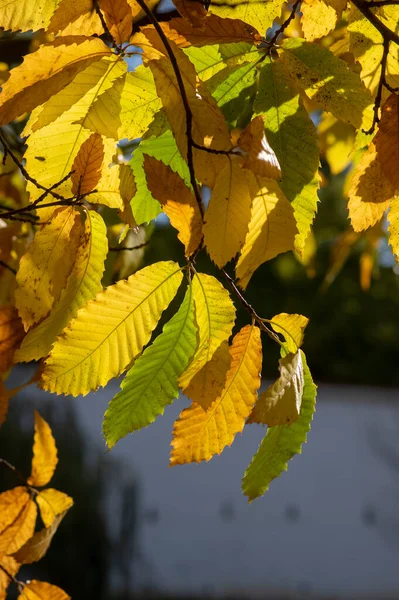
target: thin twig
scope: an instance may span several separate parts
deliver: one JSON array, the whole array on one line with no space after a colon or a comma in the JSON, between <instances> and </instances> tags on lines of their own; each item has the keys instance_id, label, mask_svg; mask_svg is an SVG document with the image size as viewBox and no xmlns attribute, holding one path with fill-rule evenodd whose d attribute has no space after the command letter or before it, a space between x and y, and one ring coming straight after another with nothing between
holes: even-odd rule
<instances>
[{"instance_id":1,"label":"thin twig","mask_svg":"<svg viewBox=\"0 0 399 600\"><path fill-rule=\"evenodd\" d=\"M190 175L190 180L202 219L204 218L204 209L201 196L198 187L194 169L193 156L193 138L192 134L193 116L184 84L177 60L168 39L158 21L144 0L136 0L154 27L163 43L170 60L177 82L185 111L186 121L187 155L187 163Z\"/></svg>"},{"instance_id":2,"label":"thin twig","mask_svg":"<svg viewBox=\"0 0 399 600\"><path fill-rule=\"evenodd\" d=\"M390 29L382 22L379 19L373 12L370 7L370 3L366 0L351 0L356 7L366 18L379 32L383 36L384 40L388 40L393 42L399 45L399 35Z\"/></svg>"},{"instance_id":3,"label":"thin twig","mask_svg":"<svg viewBox=\"0 0 399 600\"><path fill-rule=\"evenodd\" d=\"M291 22L294 18L297 10L302 0L296 0L292 6L291 11L288 17L276 31L270 40L266 42L269 47L269 53L274 45L275 45L278 38L287 28Z\"/></svg>"},{"instance_id":4,"label":"thin twig","mask_svg":"<svg viewBox=\"0 0 399 600\"><path fill-rule=\"evenodd\" d=\"M383 6L395 5L399 5L399 0L379 0L381 1L375 0L371 0L367 2L367 6L377 8Z\"/></svg>"},{"instance_id":5,"label":"thin twig","mask_svg":"<svg viewBox=\"0 0 399 600\"><path fill-rule=\"evenodd\" d=\"M12 267L2 260L0 258L0 266L1 266L7 269L13 273L15 276L17 272L13 267Z\"/></svg>"},{"instance_id":6,"label":"thin twig","mask_svg":"<svg viewBox=\"0 0 399 600\"><path fill-rule=\"evenodd\" d=\"M41 184L36 180L30 176L21 162L16 156L10 148L3 134L0 130L0 140L4 148L5 154L9 154L12 159L26 179L35 185L39 189L44 190L48 194L52 195L55 199L65 199L61 195L55 192L51 188L47 188Z\"/></svg>"}]
</instances>

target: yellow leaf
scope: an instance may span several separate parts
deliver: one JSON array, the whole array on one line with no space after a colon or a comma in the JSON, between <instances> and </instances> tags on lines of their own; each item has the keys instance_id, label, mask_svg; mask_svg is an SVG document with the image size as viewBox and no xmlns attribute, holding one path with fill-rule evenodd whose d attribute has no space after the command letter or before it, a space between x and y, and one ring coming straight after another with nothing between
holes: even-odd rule
<instances>
[{"instance_id":1,"label":"yellow leaf","mask_svg":"<svg viewBox=\"0 0 399 600\"><path fill-rule=\"evenodd\" d=\"M3 85L0 97L0 126L5 125L17 117L43 103L70 83L77 73L88 67L91 63L111 54L111 50L98 38L87 39L77 38L78 43L64 44L55 43L41 46L36 52L26 55L22 64L11 70L9 80Z\"/></svg>"},{"instance_id":2,"label":"yellow leaf","mask_svg":"<svg viewBox=\"0 0 399 600\"><path fill-rule=\"evenodd\" d=\"M220 282L212 276L201 273L196 273L192 280L192 285L198 331L198 345L195 353L188 367L179 378L179 383L186 395L203 407L209 400L208 390L210 383L214 378L211 374L211 360L220 346L230 338L235 319L235 310L234 305L228 292ZM221 369L222 375L222 389L224 385L223 369ZM223 362L223 356L219 362ZM213 360L212 365L217 361ZM227 363L229 367L229 357ZM204 368L209 365L208 369Z\"/></svg>"},{"instance_id":3,"label":"yellow leaf","mask_svg":"<svg viewBox=\"0 0 399 600\"><path fill-rule=\"evenodd\" d=\"M54 12L61 0L43 0L38 4L29 0L0 0L1 27L5 30L22 31L27 31L31 30L35 31L47 27Z\"/></svg>"},{"instance_id":4,"label":"yellow leaf","mask_svg":"<svg viewBox=\"0 0 399 600\"><path fill-rule=\"evenodd\" d=\"M53 476L58 460L56 444L49 425L40 415L36 410L35 412L35 428L33 452L32 469L28 482L30 485L40 487L47 485Z\"/></svg>"},{"instance_id":5,"label":"yellow leaf","mask_svg":"<svg viewBox=\"0 0 399 600\"><path fill-rule=\"evenodd\" d=\"M13 362L14 353L19 346L25 334L22 323L15 308L11 306L0 307L0 374L6 372L11 366Z\"/></svg>"},{"instance_id":6,"label":"yellow leaf","mask_svg":"<svg viewBox=\"0 0 399 600\"><path fill-rule=\"evenodd\" d=\"M231 365L227 375L225 386L220 396L216 398L206 412L202 407L194 403L182 412L174 427L174 436L172 442L171 465L209 460L216 454L220 454L226 446L231 445L236 434L243 430L245 422L255 403L260 382L260 373L262 365L262 350L259 328L252 324L244 327L234 338L230 349Z\"/></svg>"},{"instance_id":7,"label":"yellow leaf","mask_svg":"<svg viewBox=\"0 0 399 600\"><path fill-rule=\"evenodd\" d=\"M183 179L168 166L162 162L148 155L144 155L144 167L148 188L155 199L159 201L164 211L170 219L171 225L178 230L178 237L185 247L185 253L186 257L190 256L200 245L202 238L202 219L198 204L193 193L186 185Z\"/></svg>"},{"instance_id":8,"label":"yellow leaf","mask_svg":"<svg viewBox=\"0 0 399 600\"><path fill-rule=\"evenodd\" d=\"M261 264L283 252L293 249L297 228L293 208L281 190L276 181L252 175L247 179L251 187L250 194L253 199L252 204L251 216L246 237L236 268L236 272L241 287L245 289L254 272Z\"/></svg>"},{"instance_id":9,"label":"yellow leaf","mask_svg":"<svg viewBox=\"0 0 399 600\"><path fill-rule=\"evenodd\" d=\"M60 588L54 585L41 581L33 580L28 583L24 585L23 590L18 597L18 600L69 600L71 597Z\"/></svg>"},{"instance_id":10,"label":"yellow leaf","mask_svg":"<svg viewBox=\"0 0 399 600\"><path fill-rule=\"evenodd\" d=\"M198 405L202 407L202 409L207 410L217 397L221 395L226 383L227 375L231 361L229 350L228 341L223 341L213 354L212 358L201 367L199 371L195 373L188 385L183 391L185 395Z\"/></svg>"},{"instance_id":11,"label":"yellow leaf","mask_svg":"<svg viewBox=\"0 0 399 600\"><path fill-rule=\"evenodd\" d=\"M37 507L33 500L29 499L28 500L13 523L4 530L0 535L0 555L4 553L8 554L12 554L19 550L33 535L35 527L37 515ZM20 561L16 558L19 563Z\"/></svg>"},{"instance_id":12,"label":"yellow leaf","mask_svg":"<svg viewBox=\"0 0 399 600\"><path fill-rule=\"evenodd\" d=\"M217 0L209 5L210 12L225 18L228 17L235 19L240 19L251 26L256 27L262 36L266 35L266 30L272 26L274 19L280 17L282 9L282 4L281 0L268 0L267 2L260 0L249 0L244 2L241 0L233 0L227 3L222 0Z\"/></svg>"},{"instance_id":13,"label":"yellow leaf","mask_svg":"<svg viewBox=\"0 0 399 600\"><path fill-rule=\"evenodd\" d=\"M5 600L6 596L7 589L11 581L10 577L5 573L7 573L15 577L19 570L20 566L14 558L10 556L4 555L0 557L0 599Z\"/></svg>"},{"instance_id":14,"label":"yellow leaf","mask_svg":"<svg viewBox=\"0 0 399 600\"><path fill-rule=\"evenodd\" d=\"M104 385L113 377L118 376L140 352L147 343L163 311L169 304L175 295L182 279L182 274L178 265L172 261L161 262L144 268L131 276L125 281L120 281L98 294L94 300L90 301L82 308L57 340L47 360L42 378L42 388L53 392L76 395L83 395Z\"/></svg>"},{"instance_id":15,"label":"yellow leaf","mask_svg":"<svg viewBox=\"0 0 399 600\"><path fill-rule=\"evenodd\" d=\"M298 314L293 314L281 313L274 316L269 322L272 326L274 330L284 336L288 352L295 354L303 343L304 331L309 321L309 319L302 315Z\"/></svg>"},{"instance_id":16,"label":"yellow leaf","mask_svg":"<svg viewBox=\"0 0 399 600\"><path fill-rule=\"evenodd\" d=\"M71 109L74 105L78 104L70 114L70 123L74 122L76 109L82 104L82 100L94 87L97 91L94 98L101 97L101 93L105 93L108 85L111 85L114 80L118 81L125 73L127 67L125 62L120 60L116 60L112 57L107 57L90 65L76 76L65 88L50 98L44 105L40 106L34 110L24 130L24 135L28 135L54 122L58 117ZM103 80L103 86L97 90L97 85ZM87 121L83 124L87 129Z\"/></svg>"},{"instance_id":17,"label":"yellow leaf","mask_svg":"<svg viewBox=\"0 0 399 600\"><path fill-rule=\"evenodd\" d=\"M340 174L350 163L350 154L353 150L355 137L355 132L352 126L348 124L338 120L329 113L323 113L322 118L318 126L320 149L329 163L330 170L333 175Z\"/></svg>"},{"instance_id":18,"label":"yellow leaf","mask_svg":"<svg viewBox=\"0 0 399 600\"><path fill-rule=\"evenodd\" d=\"M96 34L99 35L105 33L100 19L93 7L93 0L61 0L50 22L47 32L64 36L77 35L87 35L88 31L92 35Z\"/></svg>"},{"instance_id":19,"label":"yellow leaf","mask_svg":"<svg viewBox=\"0 0 399 600\"><path fill-rule=\"evenodd\" d=\"M49 312L65 286L76 256L81 230L80 213L72 207L58 209L49 223L43 225L36 233L34 238L27 251L21 259L16 278L17 284L15 295L15 303L26 330L46 316ZM69 252L64 252L67 247Z\"/></svg>"},{"instance_id":20,"label":"yellow leaf","mask_svg":"<svg viewBox=\"0 0 399 600\"><path fill-rule=\"evenodd\" d=\"M98 98L89 110L84 123L85 128L113 138L118 140L124 138L134 139L141 137L145 132L162 105L156 91L153 75L148 67L139 65L134 72L130 72L116 81L114 85Z\"/></svg>"},{"instance_id":21,"label":"yellow leaf","mask_svg":"<svg viewBox=\"0 0 399 600\"><path fill-rule=\"evenodd\" d=\"M0 533L1 533L14 522L20 513L27 504L29 500L29 495L25 487L20 486L10 490L8 490L0 494Z\"/></svg>"},{"instance_id":22,"label":"yellow leaf","mask_svg":"<svg viewBox=\"0 0 399 600\"><path fill-rule=\"evenodd\" d=\"M130 38L132 31L132 27L133 21L132 12L128 3L127 0L98 0L98 4L104 15L106 23L111 34L116 43L119 44L126 41Z\"/></svg>"},{"instance_id":23,"label":"yellow leaf","mask_svg":"<svg viewBox=\"0 0 399 600\"><path fill-rule=\"evenodd\" d=\"M39 560L45 555L51 543L53 537L60 523L68 511L65 511L57 516L49 527L43 529L37 532L14 554L14 558L21 564L30 564ZM37 506L32 502L35 507Z\"/></svg>"},{"instance_id":24,"label":"yellow leaf","mask_svg":"<svg viewBox=\"0 0 399 600\"><path fill-rule=\"evenodd\" d=\"M126 64L120 60L106 57L77 76L73 84L79 79L85 91L84 95L76 102L78 92L75 86L70 90L69 85L50 100L53 113L57 116L57 110L62 111L59 117L29 136L25 155L27 172L33 177L44 185L49 187L66 176L71 170L73 162L83 142L90 137L90 132L85 127L84 117L97 97L112 85L115 80L126 70ZM55 190L66 197L71 196L71 182L70 178ZM36 200L42 193L29 181L27 185L31 201ZM104 139L105 157L110 164L112 158L109 153ZM30 121L36 121L35 110L23 134L28 135ZM43 220L48 219L48 215L42 216L49 209L42 209L39 214ZM47 102L42 109L46 111L47 107ZM116 146L113 142L113 153ZM71 98L75 103L71 105ZM93 68L98 65L98 69Z\"/></svg>"},{"instance_id":25,"label":"yellow leaf","mask_svg":"<svg viewBox=\"0 0 399 600\"><path fill-rule=\"evenodd\" d=\"M213 261L221 268L240 251L246 235L251 214L251 205L255 176L251 171L241 168L239 158L232 157L217 177L215 185L205 216L205 221L203 229L205 245Z\"/></svg>"},{"instance_id":26,"label":"yellow leaf","mask_svg":"<svg viewBox=\"0 0 399 600\"><path fill-rule=\"evenodd\" d=\"M280 377L264 392L260 395L248 420L248 423L260 423L265 424L271 427L276 425L289 424L298 419L300 413L304 384L304 376L302 358L301 353L297 351L295 354L289 354L279 360Z\"/></svg>"},{"instance_id":27,"label":"yellow leaf","mask_svg":"<svg viewBox=\"0 0 399 600\"><path fill-rule=\"evenodd\" d=\"M66 511L73 506L73 500L70 496L55 489L49 488L41 491L36 497L36 501L39 507L41 517L46 528L50 527L57 516Z\"/></svg>"},{"instance_id":28,"label":"yellow leaf","mask_svg":"<svg viewBox=\"0 0 399 600\"><path fill-rule=\"evenodd\" d=\"M369 149L363 154L359 163L356 167L353 173L348 194L349 198L348 205L349 215L353 229L357 232L362 231L376 224L383 216L389 205L390 200L394 194L394 189L382 172L377 153L374 144L370 144Z\"/></svg>"},{"instance_id":29,"label":"yellow leaf","mask_svg":"<svg viewBox=\"0 0 399 600\"><path fill-rule=\"evenodd\" d=\"M268 143L265 133L264 127L264 120L263 116L256 116L250 123L238 139L238 146L247 153L243 166L251 170L256 174L265 177L276 179L281 178L281 168L275 153Z\"/></svg>"},{"instance_id":30,"label":"yellow leaf","mask_svg":"<svg viewBox=\"0 0 399 600\"><path fill-rule=\"evenodd\" d=\"M124 203L121 194L121 190L120 171L122 166L118 162L116 145L113 139L102 138L104 149L104 156L101 168L101 175L95 189L90 195L88 199L91 203L99 203L120 210L124 208Z\"/></svg>"},{"instance_id":31,"label":"yellow leaf","mask_svg":"<svg viewBox=\"0 0 399 600\"><path fill-rule=\"evenodd\" d=\"M176 18L172 19L166 23L161 23L165 31L167 25L168 37L173 29L194 46L200 47L212 44L243 42L253 44L260 41L260 36L257 30L237 18L222 18L215 14L206 13L203 18L200 26L192 24L188 19Z\"/></svg>"},{"instance_id":32,"label":"yellow leaf","mask_svg":"<svg viewBox=\"0 0 399 600\"><path fill-rule=\"evenodd\" d=\"M382 108L382 112L381 119L378 126L378 130L374 140L375 147L382 172L389 181L395 190L399 192L399 94L392 93Z\"/></svg>"},{"instance_id":33,"label":"yellow leaf","mask_svg":"<svg viewBox=\"0 0 399 600\"><path fill-rule=\"evenodd\" d=\"M399 196L397 196L392 199L388 215L389 227L388 225L389 239L389 243L395 256L399 259Z\"/></svg>"},{"instance_id":34,"label":"yellow leaf","mask_svg":"<svg viewBox=\"0 0 399 600\"><path fill-rule=\"evenodd\" d=\"M335 117L351 124L355 127L367 129L371 126L372 118L372 97L362 82L358 74L351 70L348 65L329 50L318 45L296 38L283 41L283 52L280 59L296 83L306 94L309 98L319 103L323 109L332 113Z\"/></svg>"},{"instance_id":35,"label":"yellow leaf","mask_svg":"<svg viewBox=\"0 0 399 600\"><path fill-rule=\"evenodd\" d=\"M335 28L337 21L337 13L334 7L329 5L329 2L324 0L304 0L301 4L301 14L302 12L301 25L305 39L311 42L326 35Z\"/></svg>"},{"instance_id":36,"label":"yellow leaf","mask_svg":"<svg viewBox=\"0 0 399 600\"><path fill-rule=\"evenodd\" d=\"M72 183L72 193L75 195L84 195L91 191L96 187L101 175L101 167L104 157L104 147L100 134L93 133L81 146L72 166L72 173L71 177Z\"/></svg>"},{"instance_id":37,"label":"yellow leaf","mask_svg":"<svg viewBox=\"0 0 399 600\"><path fill-rule=\"evenodd\" d=\"M193 117L192 128L192 139L199 145L220 150L229 150L231 145L227 126L222 113L215 101L208 91L204 84L197 84L195 68L183 51L170 41L183 79L187 97ZM178 147L185 160L187 156L187 146L186 123L184 106L174 72L169 58L163 58L156 60L150 60L149 64L154 76L156 88L172 130ZM196 176L203 183L210 187L214 186L217 175L227 162L226 156L208 153L194 148L193 157Z\"/></svg>"},{"instance_id":38,"label":"yellow leaf","mask_svg":"<svg viewBox=\"0 0 399 600\"><path fill-rule=\"evenodd\" d=\"M80 307L90 300L102 289L101 281L104 270L104 264L108 249L108 245L105 224L101 216L93 211L87 211L84 231L82 232L75 261L70 276L58 302L54 307L49 316L37 326L28 332L15 356L15 362L28 362L32 360L37 360L49 354L50 349L56 338L75 315Z\"/></svg>"},{"instance_id":39,"label":"yellow leaf","mask_svg":"<svg viewBox=\"0 0 399 600\"><path fill-rule=\"evenodd\" d=\"M383 55L383 37L374 25L356 8L353 6L348 16L349 49L353 54L356 60L361 66L360 76L366 87L374 94L378 87L381 74L381 63ZM390 44L385 72L387 84L394 88L399 86L399 64L396 44ZM396 30L398 20L397 7L393 6L391 7L385 7L378 16L379 20L389 29ZM390 22L390 18L389 10L395 11Z\"/></svg>"}]
</instances>

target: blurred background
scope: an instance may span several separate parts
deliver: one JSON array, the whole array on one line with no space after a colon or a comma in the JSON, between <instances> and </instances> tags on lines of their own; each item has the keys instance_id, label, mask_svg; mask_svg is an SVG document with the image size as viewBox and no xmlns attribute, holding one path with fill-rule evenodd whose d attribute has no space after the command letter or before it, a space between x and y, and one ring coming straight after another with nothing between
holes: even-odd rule
<instances>
[{"instance_id":1,"label":"blurred background","mask_svg":"<svg viewBox=\"0 0 399 600\"><path fill-rule=\"evenodd\" d=\"M52 485L74 497L75 505L60 527L45 559L22 570L21 578L35 577L59 585L77 600L127 600L131 598L268 598L272 599L399 598L399 407L398 403L399 271L385 237L386 223L360 236L349 229L345 193L352 162L346 159L350 132L337 132L334 123L326 125L315 110L314 121L329 132L322 145L322 185L318 212L304 260L287 253L259 268L248 287L247 298L262 316L269 317L281 312L305 314L310 319L303 347L315 381L319 385L317 410L307 444L263 498L249 505L240 490L240 479L265 432L261 425L248 426L231 447L207 464L168 468L168 455L173 421L188 402L180 397L153 426L123 440L107 455L101 433L102 417L108 403L120 387L115 381L95 394L75 399L51 396L31 386L13 398L9 417L0 431L0 455L28 475L33 435L33 409L37 408L52 426L61 458ZM183 252L175 233L162 216L152 225L129 233L125 243L132 246L147 240L149 245L137 252L110 253L104 281L105 285L161 258L183 260ZM14 65L33 47L32 35L0 34L0 61ZM278 347L265 339L263 372L264 386L277 376ZM7 383L9 388L31 378L33 365L16 367ZM17 482L0 468L0 490L7 489ZM213 274L213 267L203 252L198 258L198 268ZM137 144L126 143L120 150L128 160ZM237 328L247 323L247 314L238 307ZM104 210L103 216L112 224L112 212ZM7 199L7 193L0 182L0 197ZM116 244L118 228L110 244Z\"/></svg>"}]
</instances>

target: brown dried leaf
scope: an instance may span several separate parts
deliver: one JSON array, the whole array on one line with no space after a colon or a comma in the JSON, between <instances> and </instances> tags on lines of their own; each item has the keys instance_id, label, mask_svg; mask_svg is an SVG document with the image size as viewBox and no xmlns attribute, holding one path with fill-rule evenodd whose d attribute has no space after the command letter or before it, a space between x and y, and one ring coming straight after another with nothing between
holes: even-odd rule
<instances>
[{"instance_id":1,"label":"brown dried leaf","mask_svg":"<svg viewBox=\"0 0 399 600\"><path fill-rule=\"evenodd\" d=\"M104 146L101 136L97 133L93 133L82 145L73 163L72 170L73 172L71 176L72 184L72 194L84 195L93 190L94 190L101 177L101 169L104 156Z\"/></svg>"},{"instance_id":2,"label":"brown dried leaf","mask_svg":"<svg viewBox=\"0 0 399 600\"><path fill-rule=\"evenodd\" d=\"M15 307L9 306L0 307L0 374L6 372L11 367L15 350L18 348L25 334L22 322Z\"/></svg>"}]
</instances>

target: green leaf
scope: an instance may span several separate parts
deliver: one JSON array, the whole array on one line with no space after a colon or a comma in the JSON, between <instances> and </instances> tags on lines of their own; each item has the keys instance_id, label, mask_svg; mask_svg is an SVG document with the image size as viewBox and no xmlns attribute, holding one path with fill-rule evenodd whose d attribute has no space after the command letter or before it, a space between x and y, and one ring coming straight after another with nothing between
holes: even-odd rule
<instances>
[{"instance_id":1,"label":"green leaf","mask_svg":"<svg viewBox=\"0 0 399 600\"><path fill-rule=\"evenodd\" d=\"M369 129L372 121L372 113L371 109L372 99L371 95L361 80L359 74L350 69L346 62L337 57L329 50L324 48L319 45L297 38L285 40L282 46L284 50L280 57L292 77L300 88L312 99L319 103L326 111L330 112L337 118L351 124L357 128Z\"/></svg>"},{"instance_id":2,"label":"green leaf","mask_svg":"<svg viewBox=\"0 0 399 600\"><path fill-rule=\"evenodd\" d=\"M244 127L250 119L252 112L252 105L256 90L256 75L255 62L246 62L242 64L228 66L214 75L207 83L207 87L212 94L231 128Z\"/></svg>"},{"instance_id":3,"label":"green leaf","mask_svg":"<svg viewBox=\"0 0 399 600\"><path fill-rule=\"evenodd\" d=\"M168 130L161 135L142 140L138 146L134 151L130 164L133 171L137 188L137 191L131 203L133 213L138 225L149 222L155 218L161 211L160 203L153 197L148 188L144 168L144 153L161 161L179 174L188 186L190 186L190 178L188 168L177 147L172 131Z\"/></svg>"},{"instance_id":4,"label":"green leaf","mask_svg":"<svg viewBox=\"0 0 399 600\"><path fill-rule=\"evenodd\" d=\"M256 115L264 115L266 126L266 135L271 146L276 154L282 170L282 180L281 187L294 209L294 215L297 222L298 233L295 239L295 246L298 252L302 251L317 209L319 179L318 175L319 157L316 129L303 106L302 101L284 65L279 61L271 62L268 57L264 62L260 73L258 93L254 103L254 110Z\"/></svg>"},{"instance_id":5,"label":"green leaf","mask_svg":"<svg viewBox=\"0 0 399 600\"><path fill-rule=\"evenodd\" d=\"M163 414L165 406L170 404L178 395L178 378L185 369L194 353L197 345L197 328L195 322L194 304L191 284L187 290L184 300L178 311L164 327L162 332L137 360L127 374L121 385L121 390L111 401L103 422L103 431L107 444L111 448L124 436L152 423L158 415Z\"/></svg>"},{"instance_id":6,"label":"green leaf","mask_svg":"<svg viewBox=\"0 0 399 600\"><path fill-rule=\"evenodd\" d=\"M264 494L272 481L288 468L287 462L295 455L302 453L302 444L305 443L316 406L316 388L307 365L304 353L300 351L302 356L304 371L304 386L300 416L296 421L289 425L280 425L269 428L257 451L244 475L242 486L243 491L250 501Z\"/></svg>"}]
</instances>

